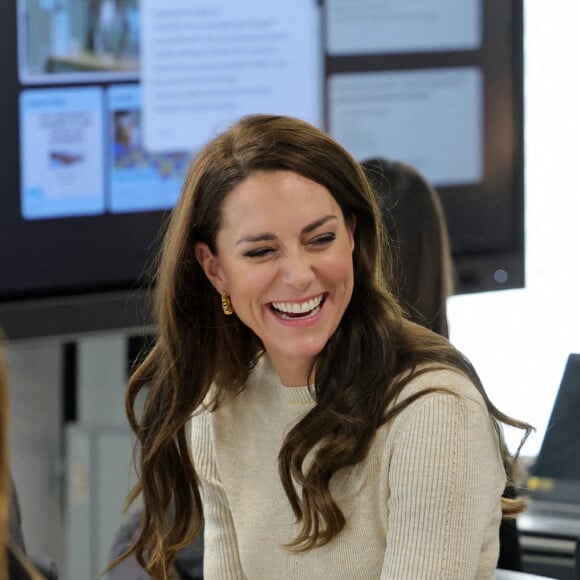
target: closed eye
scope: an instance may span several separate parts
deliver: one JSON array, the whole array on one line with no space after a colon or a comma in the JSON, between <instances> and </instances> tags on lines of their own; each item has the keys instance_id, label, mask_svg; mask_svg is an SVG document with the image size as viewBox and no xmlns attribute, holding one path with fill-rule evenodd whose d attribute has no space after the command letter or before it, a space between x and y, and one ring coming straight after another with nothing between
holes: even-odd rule
<instances>
[{"instance_id":1,"label":"closed eye","mask_svg":"<svg viewBox=\"0 0 580 580\"><path fill-rule=\"evenodd\" d=\"M310 245L319 246L324 246L329 244L334 241L336 237L335 233L330 232L317 236L309 242Z\"/></svg>"},{"instance_id":2,"label":"closed eye","mask_svg":"<svg viewBox=\"0 0 580 580\"><path fill-rule=\"evenodd\" d=\"M267 256L275 250L269 247L264 248L258 248L249 250L243 253L243 256L249 258L253 258L257 259L262 258Z\"/></svg>"}]
</instances>

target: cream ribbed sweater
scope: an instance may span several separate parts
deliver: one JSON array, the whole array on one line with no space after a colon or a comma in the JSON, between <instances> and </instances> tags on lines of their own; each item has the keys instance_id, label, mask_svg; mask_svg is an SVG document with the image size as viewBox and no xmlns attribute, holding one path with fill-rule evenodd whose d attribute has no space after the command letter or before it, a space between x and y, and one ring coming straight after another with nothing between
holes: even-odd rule
<instances>
[{"instance_id":1,"label":"cream ribbed sweater","mask_svg":"<svg viewBox=\"0 0 580 580\"><path fill-rule=\"evenodd\" d=\"M498 551L498 531L501 517L500 500L505 482L498 442L481 396L469 380L455 371L429 371L404 388L403 398L431 386L444 387L459 395L436 393L424 395L378 431L367 458L353 469L338 472L331 482L331 490L346 517L346 528L327 545L304 554L292 555L282 546L294 538L299 530L280 482L277 457L286 431L314 405L307 388L283 388L266 357L262 357L242 394L222 404L217 411L196 413L191 422L192 455L199 474L205 517L204 577L208 580L347 579L418 580L422 579L461 580L494 578Z\"/></svg>"}]
</instances>

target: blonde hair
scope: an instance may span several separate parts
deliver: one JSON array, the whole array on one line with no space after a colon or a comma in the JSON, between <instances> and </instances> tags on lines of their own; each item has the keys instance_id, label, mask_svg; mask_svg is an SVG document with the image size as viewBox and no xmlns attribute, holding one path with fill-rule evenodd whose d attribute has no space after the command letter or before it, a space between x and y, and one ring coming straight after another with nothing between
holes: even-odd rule
<instances>
[{"instance_id":1,"label":"blonde hair","mask_svg":"<svg viewBox=\"0 0 580 580\"><path fill-rule=\"evenodd\" d=\"M9 403L8 384L5 360L2 350L0 348L0 580L9 580L9 572L6 546L10 546L13 554L27 572L32 580L43 580L42 576L26 561L25 557L16 546L12 546L8 533L10 510L11 485L9 473L9 453L8 448L9 438L8 434L9 422Z\"/></svg>"}]
</instances>

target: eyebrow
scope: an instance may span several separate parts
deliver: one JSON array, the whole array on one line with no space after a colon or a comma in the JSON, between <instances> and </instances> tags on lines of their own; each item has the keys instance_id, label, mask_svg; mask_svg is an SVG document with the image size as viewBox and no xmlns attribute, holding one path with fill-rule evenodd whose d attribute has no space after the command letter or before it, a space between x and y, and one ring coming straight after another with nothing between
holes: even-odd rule
<instances>
[{"instance_id":1,"label":"eyebrow","mask_svg":"<svg viewBox=\"0 0 580 580\"><path fill-rule=\"evenodd\" d=\"M313 222L302 229L301 234L302 235L310 233L329 221L338 219L336 215L332 214L329 214ZM277 237L272 233L262 233L252 236L247 236L236 241L236 245L243 243L248 243L274 240Z\"/></svg>"}]
</instances>

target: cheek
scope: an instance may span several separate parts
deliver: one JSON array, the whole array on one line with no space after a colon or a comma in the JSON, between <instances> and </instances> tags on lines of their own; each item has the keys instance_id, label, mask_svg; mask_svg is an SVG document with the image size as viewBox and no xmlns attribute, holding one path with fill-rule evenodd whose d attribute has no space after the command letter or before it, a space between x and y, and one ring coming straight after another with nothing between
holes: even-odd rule
<instances>
[{"instance_id":1,"label":"cheek","mask_svg":"<svg viewBox=\"0 0 580 580\"><path fill-rule=\"evenodd\" d=\"M354 275L353 264L350 254L344 254L340 255L337 255L324 261L321 265L319 272L330 282L338 286L342 286L348 290L352 289L354 282Z\"/></svg>"},{"instance_id":2,"label":"cheek","mask_svg":"<svg viewBox=\"0 0 580 580\"><path fill-rule=\"evenodd\" d=\"M225 273L229 283L228 287L233 299L239 297L248 300L254 298L258 299L261 294L271 283L273 276L268 268L260 268L252 267L244 268L237 267L232 270Z\"/></svg>"}]
</instances>

